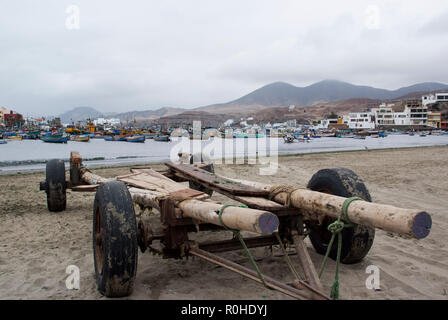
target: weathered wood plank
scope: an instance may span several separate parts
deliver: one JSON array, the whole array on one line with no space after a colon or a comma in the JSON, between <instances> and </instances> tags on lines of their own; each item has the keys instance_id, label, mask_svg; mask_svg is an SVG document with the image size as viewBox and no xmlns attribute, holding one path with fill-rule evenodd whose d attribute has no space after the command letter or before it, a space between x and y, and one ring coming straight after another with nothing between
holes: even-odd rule
<instances>
[{"instance_id":1,"label":"weathered wood plank","mask_svg":"<svg viewBox=\"0 0 448 320\"><path fill-rule=\"evenodd\" d=\"M185 189L185 186L175 182L165 177L160 177L149 174L146 172L142 172L138 173L134 173L126 176L117 177L117 180L138 188L168 193L173 192L179 191Z\"/></svg>"},{"instance_id":2,"label":"weathered wood plank","mask_svg":"<svg viewBox=\"0 0 448 320\"><path fill-rule=\"evenodd\" d=\"M179 172L183 175L194 181L222 190L235 195L254 196L268 196L269 192L265 190L258 189L250 186L244 185L234 181L221 177L220 177L215 174L190 165L180 164L175 164L171 162L166 162L165 164L174 171Z\"/></svg>"}]
</instances>

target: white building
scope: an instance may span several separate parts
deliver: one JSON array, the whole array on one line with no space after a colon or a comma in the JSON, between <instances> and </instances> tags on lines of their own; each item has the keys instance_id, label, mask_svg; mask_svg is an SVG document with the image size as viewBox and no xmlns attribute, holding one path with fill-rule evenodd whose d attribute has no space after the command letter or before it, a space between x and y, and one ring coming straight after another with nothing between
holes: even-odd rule
<instances>
[{"instance_id":1,"label":"white building","mask_svg":"<svg viewBox=\"0 0 448 320\"><path fill-rule=\"evenodd\" d=\"M383 103L377 108L372 109L373 115L374 115L375 123L376 127L384 125L393 125L395 124L394 115L393 104L387 104Z\"/></svg>"},{"instance_id":2,"label":"white building","mask_svg":"<svg viewBox=\"0 0 448 320\"><path fill-rule=\"evenodd\" d=\"M118 126L121 124L120 119L116 118L107 119L103 118L99 118L93 121L94 125L103 125Z\"/></svg>"},{"instance_id":3,"label":"white building","mask_svg":"<svg viewBox=\"0 0 448 320\"><path fill-rule=\"evenodd\" d=\"M329 129L330 124L338 124L338 120L337 118L335 119L325 119L321 120L319 124L316 126L317 130L322 130L322 129L326 130Z\"/></svg>"},{"instance_id":4,"label":"white building","mask_svg":"<svg viewBox=\"0 0 448 320\"><path fill-rule=\"evenodd\" d=\"M410 110L405 108L404 111L400 112L394 112L393 117L394 115L394 125L405 125L407 126L411 124L410 117Z\"/></svg>"},{"instance_id":5,"label":"white building","mask_svg":"<svg viewBox=\"0 0 448 320\"><path fill-rule=\"evenodd\" d=\"M9 110L7 108L1 107L0 108L0 124L3 124L4 122L4 116L5 114L9 114Z\"/></svg>"},{"instance_id":6,"label":"white building","mask_svg":"<svg viewBox=\"0 0 448 320\"><path fill-rule=\"evenodd\" d=\"M372 112L360 112L358 113L350 113L348 117L348 125L350 129L374 129L375 127L375 118Z\"/></svg>"},{"instance_id":7,"label":"white building","mask_svg":"<svg viewBox=\"0 0 448 320\"><path fill-rule=\"evenodd\" d=\"M297 120L295 119L291 120L288 120L287 123L288 127L296 127L297 125Z\"/></svg>"},{"instance_id":8,"label":"white building","mask_svg":"<svg viewBox=\"0 0 448 320\"><path fill-rule=\"evenodd\" d=\"M282 122L284 123L274 123L272 127L275 128L286 128L288 126L287 122Z\"/></svg>"},{"instance_id":9,"label":"white building","mask_svg":"<svg viewBox=\"0 0 448 320\"><path fill-rule=\"evenodd\" d=\"M422 98L422 104L423 106L427 106L429 104L440 102L448 102L448 93L438 93L436 94L424 96Z\"/></svg>"},{"instance_id":10,"label":"white building","mask_svg":"<svg viewBox=\"0 0 448 320\"><path fill-rule=\"evenodd\" d=\"M411 100L406 103L405 108L405 112L409 113L410 125L427 125L428 109L428 107L419 103L419 100L414 100L416 101Z\"/></svg>"}]
</instances>

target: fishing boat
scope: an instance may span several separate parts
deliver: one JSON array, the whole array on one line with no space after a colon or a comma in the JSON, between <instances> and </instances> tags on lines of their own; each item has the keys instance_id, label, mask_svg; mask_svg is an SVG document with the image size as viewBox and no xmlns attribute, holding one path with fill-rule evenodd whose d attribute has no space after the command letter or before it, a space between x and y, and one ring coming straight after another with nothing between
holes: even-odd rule
<instances>
[{"instance_id":1,"label":"fishing boat","mask_svg":"<svg viewBox=\"0 0 448 320\"><path fill-rule=\"evenodd\" d=\"M382 132L381 132L377 135L381 138L384 138L388 136L386 133Z\"/></svg>"},{"instance_id":2,"label":"fishing boat","mask_svg":"<svg viewBox=\"0 0 448 320\"><path fill-rule=\"evenodd\" d=\"M142 134L144 135L146 139L152 139L157 135L154 133L146 133Z\"/></svg>"},{"instance_id":3,"label":"fishing boat","mask_svg":"<svg viewBox=\"0 0 448 320\"><path fill-rule=\"evenodd\" d=\"M337 135L334 133L321 133L321 137L334 137Z\"/></svg>"},{"instance_id":4,"label":"fishing boat","mask_svg":"<svg viewBox=\"0 0 448 320\"><path fill-rule=\"evenodd\" d=\"M104 136L104 140L107 141L128 141L126 140L127 136L121 135L116 135L114 136Z\"/></svg>"},{"instance_id":5,"label":"fishing boat","mask_svg":"<svg viewBox=\"0 0 448 320\"><path fill-rule=\"evenodd\" d=\"M23 136L10 136L9 139L15 141L19 141L23 140Z\"/></svg>"},{"instance_id":6,"label":"fishing boat","mask_svg":"<svg viewBox=\"0 0 448 320\"><path fill-rule=\"evenodd\" d=\"M31 131L33 132L28 132L23 135L23 139L34 140L35 140L39 139L40 133L40 131Z\"/></svg>"},{"instance_id":7,"label":"fishing boat","mask_svg":"<svg viewBox=\"0 0 448 320\"><path fill-rule=\"evenodd\" d=\"M138 135L134 136L126 137L126 141L129 142L140 143L144 143L145 141L145 136L143 135Z\"/></svg>"},{"instance_id":8,"label":"fishing boat","mask_svg":"<svg viewBox=\"0 0 448 320\"><path fill-rule=\"evenodd\" d=\"M90 137L87 135L73 135L75 136L71 136L71 140L73 141L82 142L88 142L90 141Z\"/></svg>"},{"instance_id":9,"label":"fishing boat","mask_svg":"<svg viewBox=\"0 0 448 320\"><path fill-rule=\"evenodd\" d=\"M52 135L46 135L41 137L41 140L48 143L67 143L68 139L68 136L64 136L61 134L56 134Z\"/></svg>"},{"instance_id":10,"label":"fishing boat","mask_svg":"<svg viewBox=\"0 0 448 320\"><path fill-rule=\"evenodd\" d=\"M0 140L0 144L7 144L7 141L5 140Z\"/></svg>"},{"instance_id":11,"label":"fishing boat","mask_svg":"<svg viewBox=\"0 0 448 320\"><path fill-rule=\"evenodd\" d=\"M170 141L170 136L168 135L158 135L153 138L156 141L166 142Z\"/></svg>"},{"instance_id":12,"label":"fishing boat","mask_svg":"<svg viewBox=\"0 0 448 320\"><path fill-rule=\"evenodd\" d=\"M294 138L298 140L298 142L304 142L308 143L312 140L308 137L296 137Z\"/></svg>"},{"instance_id":13,"label":"fishing boat","mask_svg":"<svg viewBox=\"0 0 448 320\"><path fill-rule=\"evenodd\" d=\"M128 141L126 140L127 136L123 135L119 135L121 136L117 136L113 137L117 140L114 141Z\"/></svg>"},{"instance_id":14,"label":"fishing boat","mask_svg":"<svg viewBox=\"0 0 448 320\"><path fill-rule=\"evenodd\" d=\"M366 138L366 136L364 135L355 135L354 139L358 139L365 140Z\"/></svg>"}]
</instances>

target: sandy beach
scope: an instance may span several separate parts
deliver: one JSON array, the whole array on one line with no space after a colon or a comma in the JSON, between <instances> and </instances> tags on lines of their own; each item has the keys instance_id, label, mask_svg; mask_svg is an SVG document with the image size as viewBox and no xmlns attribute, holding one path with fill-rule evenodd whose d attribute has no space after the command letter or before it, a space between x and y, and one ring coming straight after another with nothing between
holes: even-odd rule
<instances>
[{"instance_id":1,"label":"sandy beach","mask_svg":"<svg viewBox=\"0 0 448 320\"><path fill-rule=\"evenodd\" d=\"M364 180L374 202L425 210L432 215L433 225L430 236L420 241L406 239L377 230L374 244L367 257L359 264L343 265L340 270L340 299L448 299L448 172L448 147L417 148L314 154L280 157L278 172L268 178L258 175L258 168L250 165L215 165L216 173L232 177L276 184L283 183L305 187L313 174L322 168L345 167L353 170ZM78 193L67 190L67 211L53 214L47 210L45 193L39 190L39 182L45 180L45 172L0 176L0 299L106 299L97 292L94 277L92 246L92 213L94 193ZM133 294L127 299L291 299L279 292L267 290L260 285L224 269L198 259L180 260L167 260L139 252L137 277ZM269 276L287 282L294 279L282 257L271 256L265 248L252 249L262 271ZM68 290L65 285L67 265L77 265L81 270L80 290ZM364 284L367 278L366 269L370 265L379 266L381 290L368 290ZM334 275L335 262L331 259L322 278L326 293L329 293ZM109 177L129 173L129 167L96 169L95 173ZM235 262L252 267L242 250L221 254ZM230 233L201 233L200 239L230 238ZM316 266L320 265L323 256L316 254L307 238L308 250ZM225 201L224 197L214 194L213 199ZM163 167L159 164L153 168Z\"/></svg>"}]
</instances>

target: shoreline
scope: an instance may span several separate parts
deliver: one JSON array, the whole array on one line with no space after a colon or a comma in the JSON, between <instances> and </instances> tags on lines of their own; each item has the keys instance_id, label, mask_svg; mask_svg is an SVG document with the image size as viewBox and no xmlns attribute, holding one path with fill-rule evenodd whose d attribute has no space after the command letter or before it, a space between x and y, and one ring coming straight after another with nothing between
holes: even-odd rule
<instances>
[{"instance_id":1,"label":"shoreline","mask_svg":"<svg viewBox=\"0 0 448 320\"><path fill-rule=\"evenodd\" d=\"M395 151L400 150L429 149L434 148L444 148L448 147L448 143L447 145L425 146L404 147L382 148L367 149L345 150L323 151L312 152L304 153L284 153L278 154L278 158L298 157L302 157L310 155L340 154L349 153L354 153L358 152L362 153L367 152ZM164 161L155 161L153 162L149 161L144 163L126 163L114 165L100 165L88 166L89 169L94 170L121 168L144 166L149 164L154 165L163 165ZM45 168L29 169L24 169L11 172L7 171L3 172L0 166L0 176L27 175L40 173L45 172ZM87 162L91 161L102 160L101 157L90 159L83 159L83 162ZM69 163L69 159L61 159L67 164ZM41 164L45 164L47 160L37 162ZM133 156L127 157L120 157L122 158L133 159ZM245 157L234 157L234 159L241 159ZM231 159L230 157L223 159Z\"/></svg>"}]
</instances>

